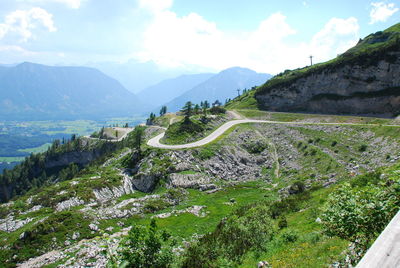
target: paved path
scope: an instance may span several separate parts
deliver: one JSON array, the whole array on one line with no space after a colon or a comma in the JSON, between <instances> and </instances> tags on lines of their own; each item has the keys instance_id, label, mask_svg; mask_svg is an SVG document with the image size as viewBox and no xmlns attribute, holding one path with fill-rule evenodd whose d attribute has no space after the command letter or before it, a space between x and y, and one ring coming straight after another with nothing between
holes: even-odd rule
<instances>
[{"instance_id":1,"label":"paved path","mask_svg":"<svg viewBox=\"0 0 400 268\"><path fill-rule=\"evenodd\" d=\"M160 140L165 136L165 132L162 133L151 139L147 143L147 145L158 148L165 149L184 149L197 147L205 145L215 140L225 132L232 127L239 124L250 123L262 123L275 124L298 125L339 125L362 126L385 126L400 127L400 125L388 125L368 124L346 123L320 123L298 122L286 122L265 120L245 119L241 119L237 120L233 120L225 123L208 136L198 141L192 143L177 145L168 145L160 143ZM240 116L236 114L235 117Z\"/></svg>"}]
</instances>

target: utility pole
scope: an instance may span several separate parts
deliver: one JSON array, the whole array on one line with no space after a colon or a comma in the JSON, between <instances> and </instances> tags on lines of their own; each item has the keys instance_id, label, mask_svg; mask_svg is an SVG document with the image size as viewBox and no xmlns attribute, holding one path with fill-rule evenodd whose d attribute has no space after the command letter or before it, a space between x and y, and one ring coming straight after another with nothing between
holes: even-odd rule
<instances>
[{"instance_id":1,"label":"utility pole","mask_svg":"<svg viewBox=\"0 0 400 268\"><path fill-rule=\"evenodd\" d=\"M314 57L311 55L309 56L311 63L311 67L313 65L312 58Z\"/></svg>"},{"instance_id":2,"label":"utility pole","mask_svg":"<svg viewBox=\"0 0 400 268\"><path fill-rule=\"evenodd\" d=\"M238 93L238 97L240 97L240 89L237 89Z\"/></svg>"}]
</instances>

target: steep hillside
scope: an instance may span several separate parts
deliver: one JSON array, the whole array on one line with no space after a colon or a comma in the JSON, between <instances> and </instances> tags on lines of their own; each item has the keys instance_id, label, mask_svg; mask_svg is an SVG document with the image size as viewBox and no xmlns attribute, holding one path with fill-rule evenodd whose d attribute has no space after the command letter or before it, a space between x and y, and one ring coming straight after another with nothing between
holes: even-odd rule
<instances>
[{"instance_id":1,"label":"steep hillside","mask_svg":"<svg viewBox=\"0 0 400 268\"><path fill-rule=\"evenodd\" d=\"M135 95L127 90L117 81L107 76L95 69L83 67L54 67L30 63L23 63L13 67L1 68L0 73L0 116L3 120L16 119L59 119L82 118L100 118L106 116L110 117L115 116L127 115L140 112L143 108L143 106Z\"/></svg>"},{"instance_id":2,"label":"steep hillside","mask_svg":"<svg viewBox=\"0 0 400 268\"><path fill-rule=\"evenodd\" d=\"M391 165L400 159L399 127L370 125L322 125L317 117L309 118L305 115L290 115L298 124L271 123L267 124L242 124L231 129L215 142L198 148L179 150L161 150L144 145L137 147L139 128L130 134L126 141L116 144L111 157L99 159L77 172L73 178L55 174L52 180L5 204L0 205L0 259L5 267L15 267L17 263L24 263L25 267L41 267L46 265L87 266L104 267L108 261L123 256L114 254L124 248L116 248L126 235L135 235L129 230L148 225L152 219L156 219L159 226L170 233L175 242L172 246L174 267L224 267L255 266L261 256L277 267L325 267L347 256L343 254L351 240L340 237L327 235L318 220L329 193L335 191L336 185L386 165ZM324 117L323 122L334 120L347 123L353 120L370 121L364 118L340 117ZM160 132L159 127L147 127L143 135L145 141ZM392 174L389 178L398 181L397 168L390 173L385 171L369 177L375 180L382 178L381 174ZM68 152L57 156L60 162L68 156ZM23 168L29 174L32 169L28 162ZM32 167L44 169L39 160L39 166L34 163ZM235 240L230 239L233 232L238 235ZM387 124L394 120L379 119Z\"/></svg>"},{"instance_id":3,"label":"steep hillside","mask_svg":"<svg viewBox=\"0 0 400 268\"><path fill-rule=\"evenodd\" d=\"M336 58L328 62L279 74L257 89L255 96L260 108L273 111L286 111L309 112L339 114L358 114L382 116L397 116L400 112L400 23L384 31L369 35L355 46Z\"/></svg>"},{"instance_id":4,"label":"steep hillside","mask_svg":"<svg viewBox=\"0 0 400 268\"><path fill-rule=\"evenodd\" d=\"M208 73L203 74L183 75L176 78L168 79L161 82L153 86L147 88L139 92L137 95L143 103L147 104L153 108L158 107L166 103L183 94L187 91L191 89L212 77L215 74Z\"/></svg>"},{"instance_id":5,"label":"steep hillside","mask_svg":"<svg viewBox=\"0 0 400 268\"><path fill-rule=\"evenodd\" d=\"M237 89L243 89L252 87L263 83L272 76L265 74L257 73L249 69L235 67L223 71L202 83L166 104L169 110L173 112L181 109L187 101L191 101L193 103L199 103L202 101L207 100L211 103L217 100L224 103L226 99L237 97Z\"/></svg>"}]
</instances>

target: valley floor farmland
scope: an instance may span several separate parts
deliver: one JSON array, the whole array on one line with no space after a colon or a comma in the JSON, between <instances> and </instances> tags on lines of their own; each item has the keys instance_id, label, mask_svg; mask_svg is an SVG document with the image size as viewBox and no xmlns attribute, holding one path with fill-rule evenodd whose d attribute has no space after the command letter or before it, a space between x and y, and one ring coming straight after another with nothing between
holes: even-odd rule
<instances>
[{"instance_id":1,"label":"valley floor farmland","mask_svg":"<svg viewBox=\"0 0 400 268\"><path fill-rule=\"evenodd\" d=\"M102 121L83 120L67 121L6 121L0 122L0 173L6 168L11 168L20 162L31 153L37 153L46 151L50 143L54 140L63 138L69 139L73 133L79 136L89 135L103 126L118 125L123 125L126 123L133 126L143 121L145 119L140 117L132 118L116 118L106 119Z\"/></svg>"}]
</instances>

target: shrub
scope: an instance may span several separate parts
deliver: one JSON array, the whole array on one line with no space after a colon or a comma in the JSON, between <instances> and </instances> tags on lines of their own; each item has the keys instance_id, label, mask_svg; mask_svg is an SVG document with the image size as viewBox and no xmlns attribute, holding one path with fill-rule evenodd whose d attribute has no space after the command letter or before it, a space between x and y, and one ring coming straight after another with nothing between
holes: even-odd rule
<instances>
[{"instance_id":1,"label":"shrub","mask_svg":"<svg viewBox=\"0 0 400 268\"><path fill-rule=\"evenodd\" d=\"M7 216L9 212L7 208L3 206L0 206L0 219L2 219L6 217Z\"/></svg>"},{"instance_id":2,"label":"shrub","mask_svg":"<svg viewBox=\"0 0 400 268\"><path fill-rule=\"evenodd\" d=\"M119 251L117 259L121 262L123 267L130 267L145 268L149 267L158 268L164 268L171 267L174 260L174 255L172 252L172 248L175 244L175 242L168 233L159 231L156 224L155 220L153 219L150 224L149 228L141 227L143 226L133 225L126 239L119 246ZM113 256L109 256L109 259L114 259ZM114 262L113 265L117 266Z\"/></svg>"},{"instance_id":3,"label":"shrub","mask_svg":"<svg viewBox=\"0 0 400 268\"><path fill-rule=\"evenodd\" d=\"M222 108L224 107L217 106L213 106L215 107L210 108L210 110L209 110L211 114L215 115L220 114L224 114L226 113L226 109Z\"/></svg>"},{"instance_id":4,"label":"shrub","mask_svg":"<svg viewBox=\"0 0 400 268\"><path fill-rule=\"evenodd\" d=\"M281 240L285 243L292 243L297 241L298 239L298 234L295 232L291 230L288 230L282 233L280 239L281 237Z\"/></svg>"},{"instance_id":5,"label":"shrub","mask_svg":"<svg viewBox=\"0 0 400 268\"><path fill-rule=\"evenodd\" d=\"M258 154L262 152L267 148L268 148L268 144L266 140L254 140L256 141L251 141L247 142L244 146L246 150L250 153L254 154Z\"/></svg>"},{"instance_id":6,"label":"shrub","mask_svg":"<svg viewBox=\"0 0 400 268\"><path fill-rule=\"evenodd\" d=\"M289 188L289 193L292 194L296 194L303 193L305 190L305 186L303 182L301 181L297 181L293 183Z\"/></svg>"},{"instance_id":7,"label":"shrub","mask_svg":"<svg viewBox=\"0 0 400 268\"><path fill-rule=\"evenodd\" d=\"M346 184L331 194L323 210L321 217L324 227L326 233L331 236L337 236L355 243L361 251L365 251L370 243L374 240L377 235L382 232L386 225L397 212L400 206L400 186L399 179L395 182L387 180L386 184L380 183L377 185L369 185L362 188L352 188L350 184ZM371 178L365 176L366 180L370 179L375 180L375 174ZM364 184L364 180L360 180L360 185Z\"/></svg>"},{"instance_id":8,"label":"shrub","mask_svg":"<svg viewBox=\"0 0 400 268\"><path fill-rule=\"evenodd\" d=\"M169 205L165 200L161 199L151 199L147 201L144 206L144 211L148 213L153 213L160 210L167 208Z\"/></svg>"},{"instance_id":9,"label":"shrub","mask_svg":"<svg viewBox=\"0 0 400 268\"><path fill-rule=\"evenodd\" d=\"M363 144L359 147L359 152L365 152L367 149L367 145Z\"/></svg>"},{"instance_id":10,"label":"shrub","mask_svg":"<svg viewBox=\"0 0 400 268\"><path fill-rule=\"evenodd\" d=\"M189 267L193 268L200 267L220 267L218 263L222 260L228 260L231 262L239 263L241 259L248 251L253 250L257 251L264 249L266 243L272 239L273 235L272 221L268 215L268 208L263 205L258 205L254 206L246 206L236 211L230 216L222 220L213 232L205 235L196 243L191 245L185 253L182 267Z\"/></svg>"},{"instance_id":11,"label":"shrub","mask_svg":"<svg viewBox=\"0 0 400 268\"><path fill-rule=\"evenodd\" d=\"M278 224L279 229L283 229L288 227L288 224L285 216L281 216L279 219Z\"/></svg>"},{"instance_id":12,"label":"shrub","mask_svg":"<svg viewBox=\"0 0 400 268\"><path fill-rule=\"evenodd\" d=\"M215 157L215 151L209 148L203 148L199 150L197 155L199 159L204 160L206 160L212 158L214 155Z\"/></svg>"}]
</instances>

